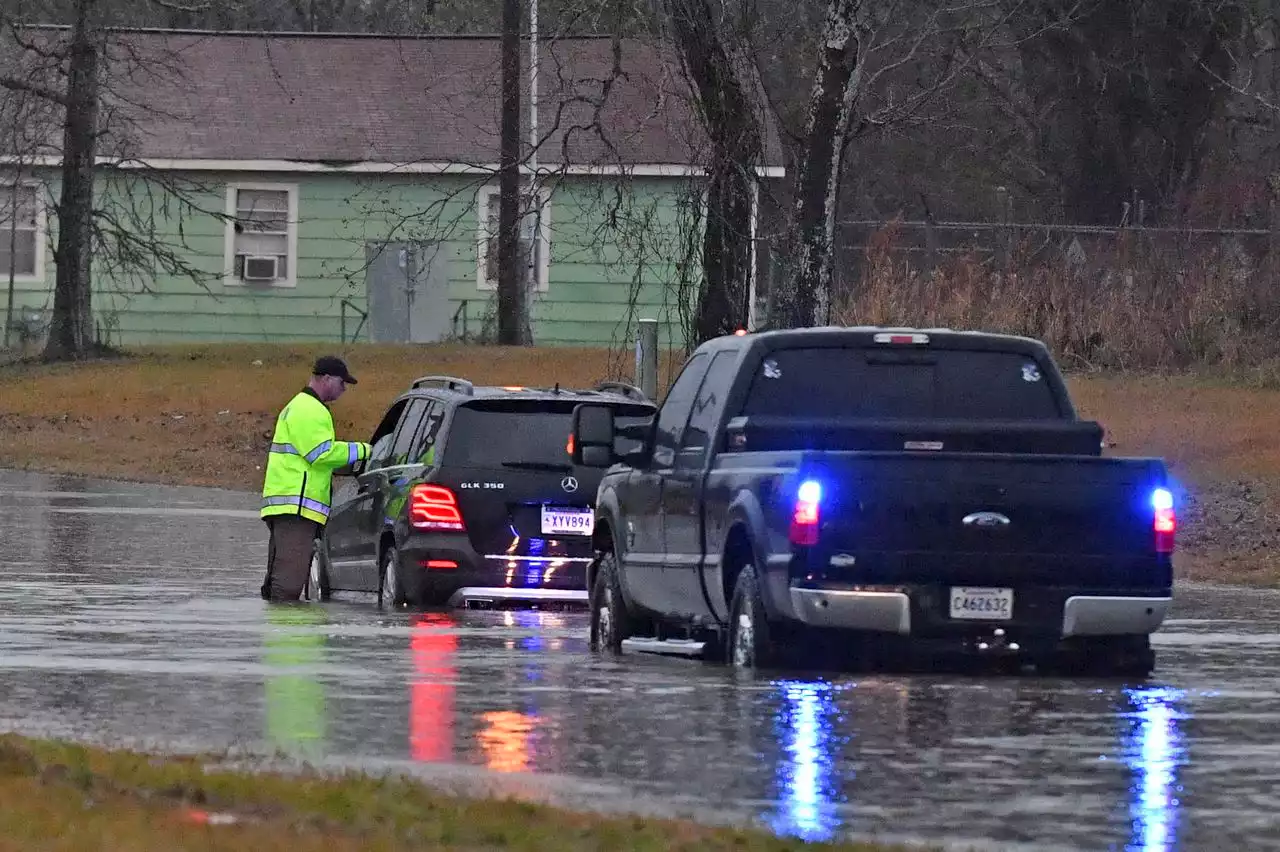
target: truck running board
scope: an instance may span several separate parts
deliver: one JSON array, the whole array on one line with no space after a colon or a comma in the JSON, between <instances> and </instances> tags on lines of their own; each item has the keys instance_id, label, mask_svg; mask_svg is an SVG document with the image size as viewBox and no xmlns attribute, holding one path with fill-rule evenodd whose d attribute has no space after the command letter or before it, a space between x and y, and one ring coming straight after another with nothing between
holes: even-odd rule
<instances>
[{"instance_id":1,"label":"truck running board","mask_svg":"<svg viewBox=\"0 0 1280 852\"><path fill-rule=\"evenodd\" d=\"M702 656L706 643L702 641L675 639L661 640L650 637L637 637L622 640L621 645L622 650L626 652L695 657Z\"/></svg>"}]
</instances>

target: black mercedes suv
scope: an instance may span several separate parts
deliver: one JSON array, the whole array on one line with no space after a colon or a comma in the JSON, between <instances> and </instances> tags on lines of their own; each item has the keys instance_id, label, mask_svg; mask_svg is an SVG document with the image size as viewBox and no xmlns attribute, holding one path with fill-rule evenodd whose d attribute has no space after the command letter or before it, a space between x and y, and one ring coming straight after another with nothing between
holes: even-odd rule
<instances>
[{"instance_id":1,"label":"black mercedes suv","mask_svg":"<svg viewBox=\"0 0 1280 852\"><path fill-rule=\"evenodd\" d=\"M569 446L574 406L586 401L610 404L621 422L638 422L652 417L656 406L632 385L605 382L589 390L479 386L457 377L425 376L392 403L370 440L371 457L335 480L333 507L313 561L307 597L327 600L333 590L377 593L383 608L409 605L478 607L587 604L586 569L591 560L595 495L603 470L573 466Z\"/></svg>"}]
</instances>

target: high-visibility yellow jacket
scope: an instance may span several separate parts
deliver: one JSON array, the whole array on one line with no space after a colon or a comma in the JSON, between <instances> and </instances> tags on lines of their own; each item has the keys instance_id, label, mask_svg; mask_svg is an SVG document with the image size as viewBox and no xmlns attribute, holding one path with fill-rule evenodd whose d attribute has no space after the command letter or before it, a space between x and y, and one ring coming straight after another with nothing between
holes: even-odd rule
<instances>
[{"instance_id":1,"label":"high-visibility yellow jacket","mask_svg":"<svg viewBox=\"0 0 1280 852\"><path fill-rule=\"evenodd\" d=\"M332 474L335 469L369 457L370 447L367 443L337 441L329 408L308 388L296 395L282 410L277 419L264 478L261 517L296 514L321 524L326 523L331 508Z\"/></svg>"}]
</instances>

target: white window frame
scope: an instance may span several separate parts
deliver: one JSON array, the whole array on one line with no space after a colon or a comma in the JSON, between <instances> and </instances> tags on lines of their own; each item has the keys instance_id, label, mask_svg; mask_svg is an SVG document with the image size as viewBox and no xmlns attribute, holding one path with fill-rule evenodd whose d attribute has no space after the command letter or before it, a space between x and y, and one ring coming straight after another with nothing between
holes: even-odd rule
<instances>
[{"instance_id":1,"label":"white window frame","mask_svg":"<svg viewBox=\"0 0 1280 852\"><path fill-rule=\"evenodd\" d=\"M43 183L32 179L19 179L15 183L21 187L28 187L33 190L36 219L34 254L34 272L30 274L14 274L15 283L31 284L44 282L46 274L45 261L48 239L47 209L42 195ZM12 178L0 177L0 193L5 193L5 204L15 182ZM0 267L0 286L9 280L9 269ZM0 223L0 239L8 240L8 227Z\"/></svg>"},{"instance_id":2,"label":"white window frame","mask_svg":"<svg viewBox=\"0 0 1280 852\"><path fill-rule=\"evenodd\" d=\"M224 256L224 285L238 287L265 286L276 288L293 288L297 286L297 251L299 222L298 213L298 184L269 183L265 182L229 182L226 187L225 210L226 214ZM252 282L236 276L235 271L235 220L239 190L286 192L288 200L287 273L285 278L266 283Z\"/></svg>"},{"instance_id":3,"label":"white window frame","mask_svg":"<svg viewBox=\"0 0 1280 852\"><path fill-rule=\"evenodd\" d=\"M491 232L488 212L491 198L500 194L500 188L495 185L486 185L479 189L477 195L477 289L483 291L496 291L497 283L490 284L487 279L487 246L489 237L497 231L498 223L493 221ZM549 290L550 232L550 216L552 189L541 185L538 189L540 212L538 227L539 248L538 275L536 292L544 293ZM521 186L521 193L527 193L527 186Z\"/></svg>"}]
</instances>

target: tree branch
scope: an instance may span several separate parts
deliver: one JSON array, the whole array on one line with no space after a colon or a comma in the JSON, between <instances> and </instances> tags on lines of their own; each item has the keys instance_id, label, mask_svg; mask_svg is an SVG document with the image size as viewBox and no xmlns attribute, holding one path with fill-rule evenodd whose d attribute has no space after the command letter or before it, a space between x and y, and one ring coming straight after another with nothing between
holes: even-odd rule
<instances>
[{"instance_id":1,"label":"tree branch","mask_svg":"<svg viewBox=\"0 0 1280 852\"><path fill-rule=\"evenodd\" d=\"M40 98L66 106L68 102L65 95L47 87L17 78L9 76L0 76L0 87L12 91L32 94Z\"/></svg>"}]
</instances>

